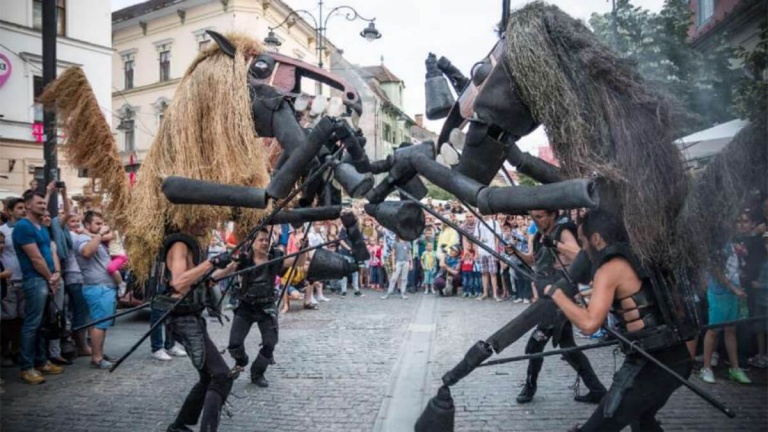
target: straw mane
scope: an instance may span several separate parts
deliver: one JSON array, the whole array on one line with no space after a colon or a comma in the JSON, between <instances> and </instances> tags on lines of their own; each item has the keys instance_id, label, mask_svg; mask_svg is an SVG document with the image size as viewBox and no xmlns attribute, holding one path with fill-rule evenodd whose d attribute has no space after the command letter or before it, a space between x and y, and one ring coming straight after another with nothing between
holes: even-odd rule
<instances>
[{"instance_id":1,"label":"straw mane","mask_svg":"<svg viewBox=\"0 0 768 432\"><path fill-rule=\"evenodd\" d=\"M601 193L601 206L621 216L636 252L644 260L652 259L656 263L668 263L684 253L685 247L675 235L675 222L686 196L687 184L680 155L673 142L676 132L674 127L677 117L674 105L652 89L628 63L620 59L598 40L588 28L556 7L539 2L534 2L511 14L506 34L507 41L505 63L518 92L537 120L543 125L566 174L570 177L600 176L606 183Z\"/></svg>"},{"instance_id":2,"label":"straw mane","mask_svg":"<svg viewBox=\"0 0 768 432\"><path fill-rule=\"evenodd\" d=\"M135 188L130 190L112 135L98 108L95 98L84 102L74 88L81 92L88 85L81 70L68 71L47 90L43 97L49 104L54 102L66 120L65 127L69 136L69 144L66 149L74 166L88 168L92 176L100 178L111 199L110 212L116 220L118 228L125 233L125 242L132 269L141 281L146 278L164 237L170 231L185 231L199 221L213 226L216 222L233 220L232 209L228 207L173 205L160 193L163 177L174 175L222 183L266 187L268 180L267 157L256 134L251 116L251 101L247 79L249 58L263 51L261 45L254 39L244 34L235 33L226 35L238 50L234 60L225 54L213 43L198 55L184 74L138 174ZM253 226L266 215L266 210L241 209L238 214L238 221L244 229Z\"/></svg>"},{"instance_id":3,"label":"straw mane","mask_svg":"<svg viewBox=\"0 0 768 432\"><path fill-rule=\"evenodd\" d=\"M88 168L89 177L99 179L102 189L110 191L110 197L105 207L108 214L113 215L113 225L122 231L126 225L124 209L128 207L129 197L129 183L119 156L112 132L102 113L95 96L82 69L73 67L63 72L59 78L47 86L39 100L48 109L56 109L68 138L62 148L70 165L79 168Z\"/></svg>"}]
</instances>

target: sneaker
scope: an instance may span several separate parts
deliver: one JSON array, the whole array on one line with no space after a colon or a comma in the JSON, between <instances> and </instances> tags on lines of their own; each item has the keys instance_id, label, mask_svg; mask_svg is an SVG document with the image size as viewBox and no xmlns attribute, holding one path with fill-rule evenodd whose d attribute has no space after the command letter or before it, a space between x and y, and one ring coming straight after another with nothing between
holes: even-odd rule
<instances>
[{"instance_id":1,"label":"sneaker","mask_svg":"<svg viewBox=\"0 0 768 432\"><path fill-rule=\"evenodd\" d=\"M737 382L741 384L752 384L751 380L747 377L743 370L739 368L729 368L729 379Z\"/></svg>"},{"instance_id":2,"label":"sneaker","mask_svg":"<svg viewBox=\"0 0 768 432\"><path fill-rule=\"evenodd\" d=\"M714 384L716 381L712 370L708 368L702 368L699 373L699 377L703 382L711 384Z\"/></svg>"},{"instance_id":3,"label":"sneaker","mask_svg":"<svg viewBox=\"0 0 768 432\"><path fill-rule=\"evenodd\" d=\"M64 372L64 368L60 366L54 364L49 361L44 366L35 367L35 369L44 375L53 375L60 374Z\"/></svg>"},{"instance_id":4,"label":"sneaker","mask_svg":"<svg viewBox=\"0 0 768 432\"><path fill-rule=\"evenodd\" d=\"M23 371L21 371L20 376L21 380L29 384L40 384L45 382L44 378L40 372L34 369L30 369Z\"/></svg>"},{"instance_id":5,"label":"sneaker","mask_svg":"<svg viewBox=\"0 0 768 432\"><path fill-rule=\"evenodd\" d=\"M359 291L355 291L354 295L358 297L360 297L364 296L362 292L358 290Z\"/></svg>"},{"instance_id":6,"label":"sneaker","mask_svg":"<svg viewBox=\"0 0 768 432\"><path fill-rule=\"evenodd\" d=\"M320 297L318 297L318 299L319 301L328 302L331 300L324 296Z\"/></svg>"},{"instance_id":7,"label":"sneaker","mask_svg":"<svg viewBox=\"0 0 768 432\"><path fill-rule=\"evenodd\" d=\"M160 349L152 353L151 357L156 360L161 361L171 361L172 357L163 349Z\"/></svg>"},{"instance_id":8,"label":"sneaker","mask_svg":"<svg viewBox=\"0 0 768 432\"><path fill-rule=\"evenodd\" d=\"M179 345L175 344L171 349L167 350L167 353L171 355L171 356L180 357L186 357L187 353L184 348L180 347Z\"/></svg>"},{"instance_id":9,"label":"sneaker","mask_svg":"<svg viewBox=\"0 0 768 432\"><path fill-rule=\"evenodd\" d=\"M110 369L113 365L114 364L104 359L101 360L97 362L93 361L91 361L90 366L90 368L97 369L103 369L101 370Z\"/></svg>"},{"instance_id":10,"label":"sneaker","mask_svg":"<svg viewBox=\"0 0 768 432\"><path fill-rule=\"evenodd\" d=\"M315 305L319 304L318 303L318 302L315 296L313 295L312 295L310 300L310 304Z\"/></svg>"},{"instance_id":11,"label":"sneaker","mask_svg":"<svg viewBox=\"0 0 768 432\"><path fill-rule=\"evenodd\" d=\"M346 293L348 292L344 291L340 293L341 296L345 296L348 294Z\"/></svg>"},{"instance_id":12,"label":"sneaker","mask_svg":"<svg viewBox=\"0 0 768 432\"><path fill-rule=\"evenodd\" d=\"M389 294L385 294L385 295L380 298L380 299L385 300L387 300L389 298Z\"/></svg>"},{"instance_id":13,"label":"sneaker","mask_svg":"<svg viewBox=\"0 0 768 432\"><path fill-rule=\"evenodd\" d=\"M406 300L404 299L408 299L408 298L405 294L401 294L401 299Z\"/></svg>"},{"instance_id":14,"label":"sneaker","mask_svg":"<svg viewBox=\"0 0 768 432\"><path fill-rule=\"evenodd\" d=\"M224 306L224 310L231 310L235 308L235 306L231 304L227 304Z\"/></svg>"},{"instance_id":15,"label":"sneaker","mask_svg":"<svg viewBox=\"0 0 768 432\"><path fill-rule=\"evenodd\" d=\"M532 302L528 299L525 299L521 302L524 304L529 304Z\"/></svg>"},{"instance_id":16,"label":"sneaker","mask_svg":"<svg viewBox=\"0 0 768 432\"><path fill-rule=\"evenodd\" d=\"M711 362L711 366L714 367L718 366L719 362L719 353L715 352L713 352Z\"/></svg>"},{"instance_id":17,"label":"sneaker","mask_svg":"<svg viewBox=\"0 0 768 432\"><path fill-rule=\"evenodd\" d=\"M754 367L763 369L768 367L768 358L765 356L759 355L757 355L747 360L748 364Z\"/></svg>"}]
</instances>

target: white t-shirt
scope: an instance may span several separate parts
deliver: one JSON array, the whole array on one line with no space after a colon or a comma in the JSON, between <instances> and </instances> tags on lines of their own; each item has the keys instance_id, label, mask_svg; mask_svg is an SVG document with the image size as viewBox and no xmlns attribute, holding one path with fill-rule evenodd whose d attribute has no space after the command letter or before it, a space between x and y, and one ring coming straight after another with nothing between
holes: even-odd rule
<instances>
[{"instance_id":1,"label":"white t-shirt","mask_svg":"<svg viewBox=\"0 0 768 432\"><path fill-rule=\"evenodd\" d=\"M484 224L477 220L473 234L486 246L495 251L496 249L496 238L494 233L500 232L498 222L495 219L488 221ZM488 256L491 254L484 249L478 247L478 256ZM486 224L494 230L492 232L486 225Z\"/></svg>"}]
</instances>

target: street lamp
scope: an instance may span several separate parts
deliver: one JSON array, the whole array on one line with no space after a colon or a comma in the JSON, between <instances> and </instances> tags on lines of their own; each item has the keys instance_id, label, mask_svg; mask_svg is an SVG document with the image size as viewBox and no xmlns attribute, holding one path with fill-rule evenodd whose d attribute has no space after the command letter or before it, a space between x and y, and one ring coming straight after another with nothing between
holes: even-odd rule
<instances>
[{"instance_id":1,"label":"street lamp","mask_svg":"<svg viewBox=\"0 0 768 432\"><path fill-rule=\"evenodd\" d=\"M303 14L311 19L314 24L316 31L318 65L321 69L323 65L322 56L324 49L328 19L337 11L347 10L345 17L348 21L353 21L359 19L368 22L368 26L361 31L360 35L370 42L375 40L381 38L381 34L375 26L375 18L368 19L360 15L353 7L344 5L336 7L329 12L323 21L323 0L319 0L318 4L319 8L319 19L315 19L314 15L306 10L295 10L288 14L284 20L274 27L269 27L269 31L268 35L263 41L266 46L275 49L282 44L273 31L285 25L291 17L295 15Z\"/></svg>"}]
</instances>

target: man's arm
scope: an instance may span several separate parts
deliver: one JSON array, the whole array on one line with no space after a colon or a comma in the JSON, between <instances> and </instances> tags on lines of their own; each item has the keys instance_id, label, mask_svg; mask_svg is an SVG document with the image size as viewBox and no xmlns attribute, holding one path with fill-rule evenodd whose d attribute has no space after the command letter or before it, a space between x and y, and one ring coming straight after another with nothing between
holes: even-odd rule
<instances>
[{"instance_id":1,"label":"man's arm","mask_svg":"<svg viewBox=\"0 0 768 432\"><path fill-rule=\"evenodd\" d=\"M712 271L713 276L722 286L727 288L733 292L733 294L739 297L745 297L746 293L739 287L735 286L725 275L724 271L721 269L717 269Z\"/></svg>"},{"instance_id":2,"label":"man's arm","mask_svg":"<svg viewBox=\"0 0 768 432\"><path fill-rule=\"evenodd\" d=\"M556 247L558 252L566 257L570 261L574 260L576 256L581 250L579 245L573 233L568 230L562 230L560 241L556 241Z\"/></svg>"},{"instance_id":3,"label":"man's arm","mask_svg":"<svg viewBox=\"0 0 768 432\"><path fill-rule=\"evenodd\" d=\"M71 217L71 207L70 202L68 198L66 190L66 186L60 189L61 197L63 201L63 216L59 220L61 228L66 228L69 221Z\"/></svg>"},{"instance_id":4,"label":"man's arm","mask_svg":"<svg viewBox=\"0 0 768 432\"><path fill-rule=\"evenodd\" d=\"M175 242L169 251L166 258L166 264L171 273L172 277L170 284L171 288L178 294L184 294L209 271L213 268L213 264L208 260L192 268L188 268L188 258L189 248L182 242Z\"/></svg>"},{"instance_id":5,"label":"man's arm","mask_svg":"<svg viewBox=\"0 0 768 432\"><path fill-rule=\"evenodd\" d=\"M34 268L45 280L51 280L52 274L49 268L36 243L35 242L27 244L21 245L23 252L28 256L31 261Z\"/></svg>"},{"instance_id":6,"label":"man's arm","mask_svg":"<svg viewBox=\"0 0 768 432\"><path fill-rule=\"evenodd\" d=\"M614 259L600 267L594 277L592 293L589 304L586 308L579 306L560 289L551 294L552 299L572 323L586 334L594 334L601 327L605 320L615 296L622 274L633 274L634 272L626 261L619 259ZM551 293L552 285L545 288Z\"/></svg>"},{"instance_id":7,"label":"man's arm","mask_svg":"<svg viewBox=\"0 0 768 432\"><path fill-rule=\"evenodd\" d=\"M80 253L84 258L89 259L92 257L97 250L103 239L103 235L99 233L95 234L91 234L86 231L87 235L91 236L91 240L86 243L82 244L79 248Z\"/></svg>"}]
</instances>

